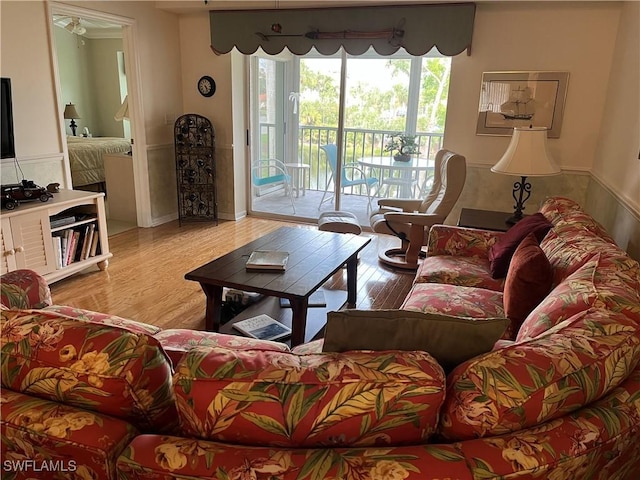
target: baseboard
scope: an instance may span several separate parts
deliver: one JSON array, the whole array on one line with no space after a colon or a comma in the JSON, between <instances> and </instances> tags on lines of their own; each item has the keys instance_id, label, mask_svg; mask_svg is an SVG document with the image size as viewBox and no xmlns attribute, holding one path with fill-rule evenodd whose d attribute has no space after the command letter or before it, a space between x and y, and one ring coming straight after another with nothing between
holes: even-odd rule
<instances>
[{"instance_id":1,"label":"baseboard","mask_svg":"<svg viewBox=\"0 0 640 480\"><path fill-rule=\"evenodd\" d=\"M153 227L161 225L178 219L178 216L177 212L175 213L152 219L152 222L151 227Z\"/></svg>"},{"instance_id":2,"label":"baseboard","mask_svg":"<svg viewBox=\"0 0 640 480\"><path fill-rule=\"evenodd\" d=\"M219 219L224 220L233 221L237 221L247 216L247 211L243 211L236 214L226 213L219 213Z\"/></svg>"}]
</instances>

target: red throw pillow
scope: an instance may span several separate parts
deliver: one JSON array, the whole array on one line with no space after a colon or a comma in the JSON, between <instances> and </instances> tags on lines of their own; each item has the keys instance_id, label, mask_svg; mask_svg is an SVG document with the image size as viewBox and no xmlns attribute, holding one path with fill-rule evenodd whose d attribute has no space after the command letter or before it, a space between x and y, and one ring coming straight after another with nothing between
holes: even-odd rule
<instances>
[{"instance_id":1,"label":"red throw pillow","mask_svg":"<svg viewBox=\"0 0 640 480\"><path fill-rule=\"evenodd\" d=\"M508 230L489 250L488 255L490 262L491 273L493 278L503 278L507 273L511 259L517 247L520 243L528 234L533 233L539 244L553 225L546 218L543 214L538 212L538 213L525 217Z\"/></svg>"},{"instance_id":2,"label":"red throw pillow","mask_svg":"<svg viewBox=\"0 0 640 480\"><path fill-rule=\"evenodd\" d=\"M551 289L553 278L552 268L544 252L540 247L534 234L529 234L518 246L511 260L505 282L503 298L505 314L511 321L511 334L514 339L523 322L532 310L547 296Z\"/></svg>"}]
</instances>

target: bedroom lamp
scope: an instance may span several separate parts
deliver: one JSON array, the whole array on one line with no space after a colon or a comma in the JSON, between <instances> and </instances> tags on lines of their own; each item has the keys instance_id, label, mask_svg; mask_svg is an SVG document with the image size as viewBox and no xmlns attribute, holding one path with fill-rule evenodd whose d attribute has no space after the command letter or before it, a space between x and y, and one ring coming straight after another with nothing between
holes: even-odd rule
<instances>
[{"instance_id":1,"label":"bedroom lamp","mask_svg":"<svg viewBox=\"0 0 640 480\"><path fill-rule=\"evenodd\" d=\"M77 126L74 119L79 119L81 118L76 109L75 104L70 103L65 106L63 117L66 119L71 119L70 126L73 136L76 136L76 132Z\"/></svg>"},{"instance_id":2,"label":"bedroom lamp","mask_svg":"<svg viewBox=\"0 0 640 480\"><path fill-rule=\"evenodd\" d=\"M129 114L128 95L126 95L120 107L114 116L114 119L117 121L129 120ZM128 155L132 155L132 147L129 152L127 152ZM131 139L131 144L133 144L133 139Z\"/></svg>"},{"instance_id":3,"label":"bedroom lamp","mask_svg":"<svg viewBox=\"0 0 640 480\"><path fill-rule=\"evenodd\" d=\"M513 133L510 144L501 159L492 167L491 171L508 175L520 176L521 180L514 183L512 195L516 204L514 214L506 222L515 225L523 216L524 204L531 194L531 185L526 178L530 176L548 176L560 174L561 170L554 161L548 149L547 140L547 129L543 127L515 127Z\"/></svg>"}]
</instances>

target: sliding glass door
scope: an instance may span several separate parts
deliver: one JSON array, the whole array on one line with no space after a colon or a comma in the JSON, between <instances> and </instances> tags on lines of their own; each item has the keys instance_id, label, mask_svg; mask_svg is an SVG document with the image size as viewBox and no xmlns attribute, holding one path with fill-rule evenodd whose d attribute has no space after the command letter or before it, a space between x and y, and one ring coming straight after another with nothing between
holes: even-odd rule
<instances>
[{"instance_id":1,"label":"sliding glass door","mask_svg":"<svg viewBox=\"0 0 640 480\"><path fill-rule=\"evenodd\" d=\"M363 225L367 225L371 206L375 207L375 195L420 195L430 173L426 170L411 173L412 189L399 189L392 179L400 174L390 169L375 168L371 163L393 155L384 149L391 136L400 133L416 135L421 157L432 158L442 145L451 59L442 57L413 57L401 53L384 58L371 51L356 58L340 52L330 58L313 51L300 58L283 52L280 56L254 55L251 59L251 147L253 164L270 159L277 160L284 171L270 165L253 170L251 205L252 212L316 219L322 211L338 209L355 213Z\"/></svg>"}]
</instances>

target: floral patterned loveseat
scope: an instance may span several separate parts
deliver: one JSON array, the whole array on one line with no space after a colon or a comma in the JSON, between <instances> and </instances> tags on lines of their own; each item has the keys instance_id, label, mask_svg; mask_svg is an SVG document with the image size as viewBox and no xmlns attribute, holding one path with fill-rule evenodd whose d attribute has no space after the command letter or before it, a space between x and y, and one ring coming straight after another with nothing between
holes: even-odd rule
<instances>
[{"instance_id":1,"label":"floral patterned loveseat","mask_svg":"<svg viewBox=\"0 0 640 480\"><path fill-rule=\"evenodd\" d=\"M1 404L2 478L217 479L377 479L634 479L640 477L640 266L614 245L602 228L568 199L551 199L540 209L554 226L541 245L553 268L554 288L527 317L512 339L499 341L494 350L466 361L447 375L427 352L377 351L319 353L320 342L299 346L292 352L284 345L204 332L168 331L113 316L52 305L47 287L34 272L15 272L2 277ZM487 250L501 234L439 225L431 231L428 259L422 264L403 309L437 308L464 316L505 314L500 303L503 285L488 276ZM426 300L429 288L448 292Z\"/></svg>"}]
</instances>

